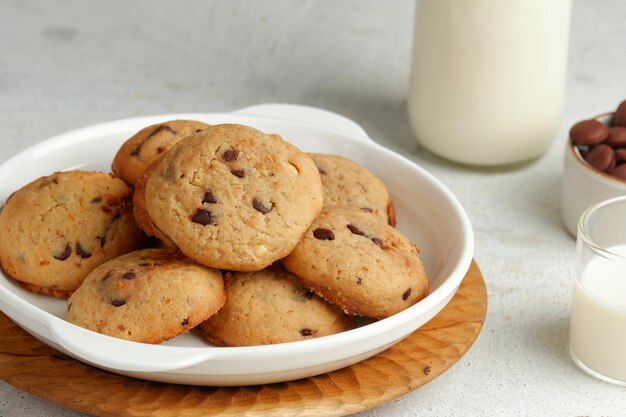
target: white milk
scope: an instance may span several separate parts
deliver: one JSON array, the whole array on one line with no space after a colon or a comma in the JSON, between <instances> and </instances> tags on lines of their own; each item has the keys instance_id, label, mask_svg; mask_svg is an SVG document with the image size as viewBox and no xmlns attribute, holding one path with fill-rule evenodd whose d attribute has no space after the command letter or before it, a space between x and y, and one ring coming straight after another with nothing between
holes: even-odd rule
<instances>
[{"instance_id":1,"label":"white milk","mask_svg":"<svg viewBox=\"0 0 626 417\"><path fill-rule=\"evenodd\" d=\"M570 348L574 356L587 367L604 376L620 381L626 382L626 262L612 261L599 257L594 257L581 272L579 278L575 280L570 326ZM615 253L626 253L626 246L609 249Z\"/></svg>"},{"instance_id":2,"label":"white milk","mask_svg":"<svg viewBox=\"0 0 626 417\"><path fill-rule=\"evenodd\" d=\"M546 150L559 127L563 108L571 0L417 0L412 72L408 103L410 120L417 139L425 148L445 158L468 164L497 165L526 160L539 156Z\"/></svg>"}]
</instances>

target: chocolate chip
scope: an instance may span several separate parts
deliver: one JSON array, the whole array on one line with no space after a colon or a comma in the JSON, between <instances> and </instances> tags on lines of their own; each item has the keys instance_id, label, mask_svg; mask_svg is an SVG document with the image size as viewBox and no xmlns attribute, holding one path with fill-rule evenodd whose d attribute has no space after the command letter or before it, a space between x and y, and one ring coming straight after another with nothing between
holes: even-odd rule
<instances>
[{"instance_id":1,"label":"chocolate chip","mask_svg":"<svg viewBox=\"0 0 626 417\"><path fill-rule=\"evenodd\" d=\"M52 183L57 184L58 184L58 177L56 177L52 179Z\"/></svg>"},{"instance_id":2,"label":"chocolate chip","mask_svg":"<svg viewBox=\"0 0 626 417\"><path fill-rule=\"evenodd\" d=\"M318 168L319 174L322 175L327 175L327 172L324 170L320 168Z\"/></svg>"},{"instance_id":3,"label":"chocolate chip","mask_svg":"<svg viewBox=\"0 0 626 417\"><path fill-rule=\"evenodd\" d=\"M362 281L362 278L358 277L357 276L356 283L357 285L361 285Z\"/></svg>"},{"instance_id":4,"label":"chocolate chip","mask_svg":"<svg viewBox=\"0 0 626 417\"><path fill-rule=\"evenodd\" d=\"M245 171L243 170L231 170L231 173L235 176L239 178L243 178L245 175Z\"/></svg>"},{"instance_id":5,"label":"chocolate chip","mask_svg":"<svg viewBox=\"0 0 626 417\"><path fill-rule=\"evenodd\" d=\"M77 242L76 245L76 254L80 256L80 257L84 259L88 258L92 256L92 253L86 250L81 246L79 242Z\"/></svg>"},{"instance_id":6,"label":"chocolate chip","mask_svg":"<svg viewBox=\"0 0 626 417\"><path fill-rule=\"evenodd\" d=\"M217 203L217 201L211 189L207 190L203 198L202 202L203 204L206 203L213 204Z\"/></svg>"},{"instance_id":7,"label":"chocolate chip","mask_svg":"<svg viewBox=\"0 0 626 417\"><path fill-rule=\"evenodd\" d=\"M72 250L70 244L68 243L62 253L53 255L54 258L58 260L63 261L67 259L71 254Z\"/></svg>"},{"instance_id":8,"label":"chocolate chip","mask_svg":"<svg viewBox=\"0 0 626 417\"><path fill-rule=\"evenodd\" d=\"M620 127L614 127L610 128L608 138L605 143L615 148L626 147L626 127Z\"/></svg>"},{"instance_id":9,"label":"chocolate chip","mask_svg":"<svg viewBox=\"0 0 626 417\"><path fill-rule=\"evenodd\" d=\"M172 134L173 135L177 133L172 129L172 128L167 125L163 124L163 125L158 126L152 133L145 138L131 151L130 155L133 156L138 156L140 152L142 147L144 146L146 142L153 138L156 135L164 131L166 131Z\"/></svg>"},{"instance_id":10,"label":"chocolate chip","mask_svg":"<svg viewBox=\"0 0 626 417\"><path fill-rule=\"evenodd\" d=\"M367 237L369 238L366 234L356 226L351 224L350 224L346 226L352 233L361 236ZM370 239L370 240L377 245L382 249L384 249L384 245L383 241L379 238L375 237L370 238Z\"/></svg>"},{"instance_id":11,"label":"chocolate chip","mask_svg":"<svg viewBox=\"0 0 626 417\"><path fill-rule=\"evenodd\" d=\"M299 332L301 335L305 337L310 336L318 332L315 330L313 330L306 328L302 329L300 329Z\"/></svg>"},{"instance_id":12,"label":"chocolate chip","mask_svg":"<svg viewBox=\"0 0 626 417\"><path fill-rule=\"evenodd\" d=\"M102 201L102 197L100 196L98 196L94 198L89 202L92 204L96 204L101 202Z\"/></svg>"},{"instance_id":13,"label":"chocolate chip","mask_svg":"<svg viewBox=\"0 0 626 417\"><path fill-rule=\"evenodd\" d=\"M613 125L616 126L626 126L626 100L622 102L621 102L616 111L613 118Z\"/></svg>"},{"instance_id":14,"label":"chocolate chip","mask_svg":"<svg viewBox=\"0 0 626 417\"><path fill-rule=\"evenodd\" d=\"M255 198L252 203L253 208L263 214L266 214L273 210L274 205L273 204L269 207L266 207L262 202Z\"/></svg>"},{"instance_id":15,"label":"chocolate chip","mask_svg":"<svg viewBox=\"0 0 626 417\"><path fill-rule=\"evenodd\" d=\"M409 297L411 293L411 288L407 289L404 293L403 292L402 299L406 301Z\"/></svg>"},{"instance_id":16,"label":"chocolate chip","mask_svg":"<svg viewBox=\"0 0 626 417\"><path fill-rule=\"evenodd\" d=\"M158 126L149 136L148 138L150 138L164 131L166 131L172 134L176 134L176 131L174 130L169 126L165 124Z\"/></svg>"},{"instance_id":17,"label":"chocolate chip","mask_svg":"<svg viewBox=\"0 0 626 417\"><path fill-rule=\"evenodd\" d=\"M332 230L321 228L317 228L319 229L314 230L313 234L316 239L323 240L334 240L335 236Z\"/></svg>"},{"instance_id":18,"label":"chocolate chip","mask_svg":"<svg viewBox=\"0 0 626 417\"><path fill-rule=\"evenodd\" d=\"M365 233L358 228L358 227L351 224L347 225L347 228L354 234L362 236L365 236Z\"/></svg>"},{"instance_id":19,"label":"chocolate chip","mask_svg":"<svg viewBox=\"0 0 626 417\"><path fill-rule=\"evenodd\" d=\"M133 272L127 272L123 274L122 277L127 280L132 280L136 278L136 274Z\"/></svg>"},{"instance_id":20,"label":"chocolate chip","mask_svg":"<svg viewBox=\"0 0 626 417\"><path fill-rule=\"evenodd\" d=\"M96 239L98 239L100 243L100 247L104 247L106 242L106 237L96 236Z\"/></svg>"},{"instance_id":21,"label":"chocolate chip","mask_svg":"<svg viewBox=\"0 0 626 417\"><path fill-rule=\"evenodd\" d=\"M428 366L423 367L422 371L425 376L426 374L426 376L430 374L431 370L431 366L427 365Z\"/></svg>"},{"instance_id":22,"label":"chocolate chip","mask_svg":"<svg viewBox=\"0 0 626 417\"><path fill-rule=\"evenodd\" d=\"M227 150L223 153L222 157L224 161L229 162L235 161L238 157L238 151L235 149L232 148Z\"/></svg>"},{"instance_id":23,"label":"chocolate chip","mask_svg":"<svg viewBox=\"0 0 626 417\"><path fill-rule=\"evenodd\" d=\"M161 154L166 150L162 147L158 147L157 149L157 153L160 154Z\"/></svg>"},{"instance_id":24,"label":"chocolate chip","mask_svg":"<svg viewBox=\"0 0 626 417\"><path fill-rule=\"evenodd\" d=\"M196 223L200 224L204 226L211 224L212 224L213 220L212 214L208 210L202 209L198 209L197 211L192 218L192 221Z\"/></svg>"},{"instance_id":25,"label":"chocolate chip","mask_svg":"<svg viewBox=\"0 0 626 417\"><path fill-rule=\"evenodd\" d=\"M609 174L618 178L626 180L626 163L624 163L619 165L610 171Z\"/></svg>"},{"instance_id":26,"label":"chocolate chip","mask_svg":"<svg viewBox=\"0 0 626 417\"><path fill-rule=\"evenodd\" d=\"M613 150L610 146L603 144L596 146L590 151L585 160L593 167L599 171L606 172L612 169L615 165L615 155Z\"/></svg>"},{"instance_id":27,"label":"chocolate chip","mask_svg":"<svg viewBox=\"0 0 626 417\"><path fill-rule=\"evenodd\" d=\"M127 303L123 300L118 300L116 299L111 301L111 305L115 306L116 307L122 306L126 304Z\"/></svg>"},{"instance_id":28,"label":"chocolate chip","mask_svg":"<svg viewBox=\"0 0 626 417\"><path fill-rule=\"evenodd\" d=\"M183 327L188 325L189 324L189 320L190 319L186 318L182 320L181 325L182 327L183 325Z\"/></svg>"},{"instance_id":29,"label":"chocolate chip","mask_svg":"<svg viewBox=\"0 0 626 417\"><path fill-rule=\"evenodd\" d=\"M380 238L374 237L372 238L371 239L373 243L374 243L382 249L384 249L384 243Z\"/></svg>"},{"instance_id":30,"label":"chocolate chip","mask_svg":"<svg viewBox=\"0 0 626 417\"><path fill-rule=\"evenodd\" d=\"M595 119L582 121L576 124L571 128L569 133L572 143L576 145L593 145L601 143L608 138L609 133L609 129L607 126Z\"/></svg>"},{"instance_id":31,"label":"chocolate chip","mask_svg":"<svg viewBox=\"0 0 626 417\"><path fill-rule=\"evenodd\" d=\"M301 294L302 298L309 300L313 297L314 293L314 292L308 289L304 288L303 287Z\"/></svg>"}]
</instances>

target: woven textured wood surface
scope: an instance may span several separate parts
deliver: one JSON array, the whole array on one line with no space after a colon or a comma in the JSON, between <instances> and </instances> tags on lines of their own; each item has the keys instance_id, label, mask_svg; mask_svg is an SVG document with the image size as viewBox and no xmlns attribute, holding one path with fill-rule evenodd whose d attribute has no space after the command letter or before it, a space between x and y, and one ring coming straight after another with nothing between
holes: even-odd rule
<instances>
[{"instance_id":1,"label":"woven textured wood surface","mask_svg":"<svg viewBox=\"0 0 626 417\"><path fill-rule=\"evenodd\" d=\"M100 416L192 417L221 415L270 416L340 416L368 409L399 397L422 386L440 375L461 358L477 338L483 324L487 307L487 295L484 281L478 266L473 262L457 293L448 305L432 320L401 342L374 357L349 367L323 375L290 382L247 387L198 387L157 383L120 376L83 364L66 356L39 342L0 313L0 378L21 389L59 405L82 412Z\"/></svg>"}]
</instances>

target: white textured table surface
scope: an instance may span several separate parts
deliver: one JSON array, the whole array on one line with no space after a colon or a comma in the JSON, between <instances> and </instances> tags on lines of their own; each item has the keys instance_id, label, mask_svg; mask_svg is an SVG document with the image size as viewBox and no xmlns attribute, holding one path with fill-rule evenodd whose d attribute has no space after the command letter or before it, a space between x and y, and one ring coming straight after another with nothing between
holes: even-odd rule
<instances>
[{"instance_id":1,"label":"white textured table surface","mask_svg":"<svg viewBox=\"0 0 626 417\"><path fill-rule=\"evenodd\" d=\"M487 281L490 307L482 334L467 355L445 374L423 388L389 404L364 412L359 416L472 416L479 415L528 416L626 416L625 390L595 380L578 371L566 354L574 242L560 223L559 200L563 149L568 128L576 120L612 109L626 96L626 2L619 0L574 0L566 109L560 132L545 157L520 167L494 170L471 169L448 164L419 149L411 135L405 108L410 60L414 4L409 0L375 1L266 1L262 2L204 1L70 1L0 0L0 161L41 140L64 131L117 118L164 113L227 111L262 102L286 102L317 106L346 115L361 124L375 140L419 163L447 185L458 197L471 218L476 235L476 258ZM79 416L0 382L0 417Z\"/></svg>"}]
</instances>

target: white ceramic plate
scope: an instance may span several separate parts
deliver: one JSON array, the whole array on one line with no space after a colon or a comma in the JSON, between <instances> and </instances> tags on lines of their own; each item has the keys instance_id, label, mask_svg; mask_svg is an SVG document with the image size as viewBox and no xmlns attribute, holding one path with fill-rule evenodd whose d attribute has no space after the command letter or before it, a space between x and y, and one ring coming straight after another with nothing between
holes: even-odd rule
<instances>
[{"instance_id":1,"label":"white ceramic plate","mask_svg":"<svg viewBox=\"0 0 626 417\"><path fill-rule=\"evenodd\" d=\"M278 133L304 151L339 154L359 162L384 180L389 189L397 211L398 228L421 247L423 260L431 285L431 294L415 305L389 318L340 334L304 341L266 346L223 348L210 346L198 335L193 332L159 345L151 345L126 341L98 334L73 325L64 320L65 302L25 291L3 273L0 277L0 308L6 315L31 334L45 343L79 360L116 373L149 380L196 385L246 385L285 381L332 371L368 358L398 342L436 315L451 299L469 267L473 252L473 234L469 220L455 197L438 181L417 165L371 141L360 127L350 120L326 111L299 106L281 105L262 105L227 114L177 114L121 120L85 128L54 137L25 150L0 166L0 201L5 201L10 193L36 178L59 170L78 169L109 171L112 158L123 141L146 125L178 118L200 120L210 124L227 123L247 124L263 131Z\"/></svg>"}]
</instances>

